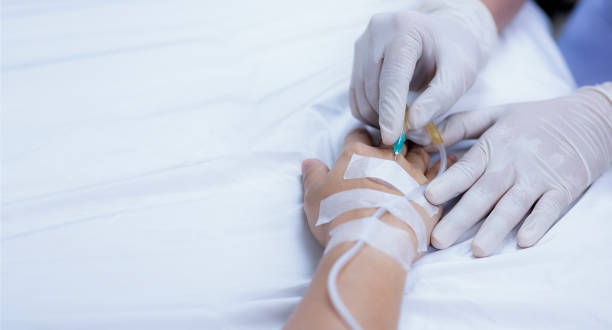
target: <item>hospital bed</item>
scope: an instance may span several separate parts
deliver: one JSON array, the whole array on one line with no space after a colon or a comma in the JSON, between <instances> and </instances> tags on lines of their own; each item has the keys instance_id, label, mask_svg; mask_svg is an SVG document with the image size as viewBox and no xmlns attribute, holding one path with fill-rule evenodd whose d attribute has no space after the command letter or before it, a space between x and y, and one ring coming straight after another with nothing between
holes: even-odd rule
<instances>
[{"instance_id":1,"label":"hospital bed","mask_svg":"<svg viewBox=\"0 0 612 330\"><path fill-rule=\"evenodd\" d=\"M280 328L305 292L322 251L308 231L302 209L300 165L304 158L317 157L332 165L344 135L359 124L350 116L347 94L352 58L352 45L373 13L406 8L406 1L222 1L25 1L2 1L2 111L1 328L6 329L266 329ZM408 277L400 325L402 329L595 329L612 327L612 220L612 170L605 172L535 248L519 249L512 234L493 257L473 259L469 246L475 227L449 249L431 252L416 262ZM546 19L535 5L528 3L505 31L494 56L468 94L452 110L457 112L503 103L542 99L567 94L576 86L551 37Z\"/></svg>"}]
</instances>

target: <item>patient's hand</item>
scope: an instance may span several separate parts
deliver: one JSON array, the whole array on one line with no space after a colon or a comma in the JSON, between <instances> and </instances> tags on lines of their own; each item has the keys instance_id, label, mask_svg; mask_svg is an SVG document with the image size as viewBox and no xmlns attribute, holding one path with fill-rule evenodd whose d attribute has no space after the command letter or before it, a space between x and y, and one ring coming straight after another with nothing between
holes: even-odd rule
<instances>
[{"instance_id":1,"label":"patient's hand","mask_svg":"<svg viewBox=\"0 0 612 330\"><path fill-rule=\"evenodd\" d=\"M319 243L325 246L329 238L329 231L341 223L371 215L375 212L376 208L369 208L353 210L342 214L327 224L315 227L315 223L318 217L320 202L326 197L338 192L351 189L366 188L378 190L394 194L401 195L400 192L384 184L368 178L344 180L344 173L353 154L394 160L392 149L373 147L370 135L363 129L358 129L348 134L345 139L343 149L331 172L323 162L317 159L306 159L302 165L302 175L304 186L304 207L310 230ZM397 160L398 164L403 168L422 186L437 174L439 163L428 170L429 156L421 147L414 147L409 150L405 146ZM427 229L427 244L433 228L440 218L441 210L432 218L420 207L416 207ZM383 222L406 230L413 235L412 240L416 245L414 233L410 227L402 221L389 213L385 213L381 218ZM455 162L456 156L452 155L449 158L449 163Z\"/></svg>"},{"instance_id":2,"label":"patient's hand","mask_svg":"<svg viewBox=\"0 0 612 330\"><path fill-rule=\"evenodd\" d=\"M399 321L399 314L406 275L406 269L392 257L366 244L355 255L348 264L343 267L337 279L337 289L348 309L364 329L396 329ZM373 215L375 208L358 209L343 213L327 224L315 227L321 200L337 192L362 188L378 190L397 195L402 194L386 185L367 178L344 180L344 173L353 154L392 160L394 156L391 150L373 147L369 134L364 130L355 130L346 137L343 149L334 167L331 171L318 159L310 159L303 162L304 206L310 229L315 237L322 245L326 245L329 238L329 230L341 223ZM356 243L347 241L339 244L323 255L307 291L286 325L286 329L338 329L347 327L333 306L327 291L327 281L332 265ZM437 171L437 165L428 171L429 155L421 148L413 148L407 151L405 146L396 162L418 182L421 186L434 176ZM413 231L407 224L386 212L379 220L408 231L415 253L417 250L417 241ZM416 208L427 229L427 244L433 227L440 217L440 211L432 217L417 204Z\"/></svg>"}]
</instances>

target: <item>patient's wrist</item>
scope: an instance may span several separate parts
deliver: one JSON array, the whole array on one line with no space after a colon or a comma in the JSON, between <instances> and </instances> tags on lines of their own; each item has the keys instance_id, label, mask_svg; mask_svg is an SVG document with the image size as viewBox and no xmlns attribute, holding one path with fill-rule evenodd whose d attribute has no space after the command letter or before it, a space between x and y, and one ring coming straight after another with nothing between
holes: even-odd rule
<instances>
[{"instance_id":1,"label":"patient's wrist","mask_svg":"<svg viewBox=\"0 0 612 330\"><path fill-rule=\"evenodd\" d=\"M403 292L407 271L392 257L366 244L359 250L347 265L343 268L338 277L337 282L338 291L347 307L364 329L371 328L392 329L397 327ZM326 254L321 261L320 267L328 271L339 257L353 246L357 242L344 242L336 246Z\"/></svg>"}]
</instances>

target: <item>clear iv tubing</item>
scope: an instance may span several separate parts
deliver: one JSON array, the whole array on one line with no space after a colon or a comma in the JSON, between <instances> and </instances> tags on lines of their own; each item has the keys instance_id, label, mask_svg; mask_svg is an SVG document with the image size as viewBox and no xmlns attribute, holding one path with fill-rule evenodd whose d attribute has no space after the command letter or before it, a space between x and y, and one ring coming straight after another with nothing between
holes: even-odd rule
<instances>
[{"instance_id":1,"label":"clear iv tubing","mask_svg":"<svg viewBox=\"0 0 612 330\"><path fill-rule=\"evenodd\" d=\"M352 259L365 243L363 240L358 240L356 244L340 256L334 263L328 275L327 285L330 299L336 311L350 329L357 330L363 329L351 313L344 303L338 291L336 283L339 272L350 259ZM440 176L446 169L447 163L446 151L436 128L433 133L431 128L429 126L428 128L436 145L440 156L440 166L436 178ZM380 218L387 210L383 207L379 207L373 215L376 218ZM403 197L409 197L407 195Z\"/></svg>"}]
</instances>

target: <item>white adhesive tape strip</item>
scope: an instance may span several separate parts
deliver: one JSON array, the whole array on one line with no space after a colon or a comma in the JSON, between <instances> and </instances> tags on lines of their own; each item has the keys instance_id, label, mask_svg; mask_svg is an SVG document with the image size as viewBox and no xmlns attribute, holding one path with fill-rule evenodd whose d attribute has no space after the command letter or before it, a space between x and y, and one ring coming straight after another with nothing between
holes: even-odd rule
<instances>
[{"instance_id":1,"label":"white adhesive tape strip","mask_svg":"<svg viewBox=\"0 0 612 330\"><path fill-rule=\"evenodd\" d=\"M344 179L371 178L386 184L398 190L405 195L409 193L420 185L395 161L353 154L344 174Z\"/></svg>"},{"instance_id":2,"label":"white adhesive tape strip","mask_svg":"<svg viewBox=\"0 0 612 330\"><path fill-rule=\"evenodd\" d=\"M356 189L339 192L330 196L321 201L319 215L316 226L324 224L329 222L343 213L355 209L381 207L408 224L414 231L418 241L419 251L425 251L427 247L426 242L426 229L421 217L411 204L409 200L404 197L376 190L368 189Z\"/></svg>"},{"instance_id":3,"label":"white adhesive tape strip","mask_svg":"<svg viewBox=\"0 0 612 330\"><path fill-rule=\"evenodd\" d=\"M401 196L396 195L376 190L368 189L354 189L339 192L323 199L320 204L319 217L316 223L316 226L328 223L341 214L351 210L363 208L375 208L381 206L390 200Z\"/></svg>"},{"instance_id":4,"label":"white adhesive tape strip","mask_svg":"<svg viewBox=\"0 0 612 330\"><path fill-rule=\"evenodd\" d=\"M344 179L371 178L384 183L399 191L403 194L408 196L408 199L412 200L424 208L431 217L438 212L438 208L427 201L424 195L425 186L420 186L409 173L408 173L398 164L394 161L383 159L353 154L344 175Z\"/></svg>"},{"instance_id":5,"label":"white adhesive tape strip","mask_svg":"<svg viewBox=\"0 0 612 330\"><path fill-rule=\"evenodd\" d=\"M404 230L390 226L373 217L367 217L354 220L344 223L335 228L330 232L331 238L326 247L325 251L326 253L338 244L349 241L357 241L361 240L371 246L392 257L403 267L408 270L415 255L412 245L409 233Z\"/></svg>"},{"instance_id":6,"label":"white adhesive tape strip","mask_svg":"<svg viewBox=\"0 0 612 330\"><path fill-rule=\"evenodd\" d=\"M427 249L426 228L420 215L407 198L403 197L399 197L388 202L381 206L390 212L390 213L399 218L412 228L418 241L418 248L419 252L426 251Z\"/></svg>"}]
</instances>

